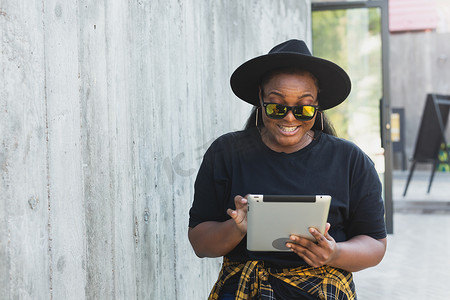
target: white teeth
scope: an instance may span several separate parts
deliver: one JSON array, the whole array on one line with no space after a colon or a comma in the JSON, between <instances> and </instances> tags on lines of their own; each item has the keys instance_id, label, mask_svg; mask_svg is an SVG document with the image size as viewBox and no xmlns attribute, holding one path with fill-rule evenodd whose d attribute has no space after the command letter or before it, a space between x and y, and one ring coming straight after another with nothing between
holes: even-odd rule
<instances>
[{"instance_id":1,"label":"white teeth","mask_svg":"<svg viewBox=\"0 0 450 300\"><path fill-rule=\"evenodd\" d=\"M279 126L281 130L287 132L291 132L295 131L298 127L298 126L293 127Z\"/></svg>"}]
</instances>

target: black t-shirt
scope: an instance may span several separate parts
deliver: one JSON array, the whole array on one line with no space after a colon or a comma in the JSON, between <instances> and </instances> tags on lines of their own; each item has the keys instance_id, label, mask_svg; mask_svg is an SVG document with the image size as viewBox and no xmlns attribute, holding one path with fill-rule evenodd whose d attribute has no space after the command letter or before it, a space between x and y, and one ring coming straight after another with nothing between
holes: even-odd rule
<instances>
[{"instance_id":1,"label":"black t-shirt","mask_svg":"<svg viewBox=\"0 0 450 300\"><path fill-rule=\"evenodd\" d=\"M386 238L381 184L373 163L363 151L351 142L319 132L315 132L315 139L306 147L296 152L288 154L273 151L264 144L257 129L250 129L226 134L215 140L205 154L196 179L193 205L190 211L189 228L206 221L225 221L230 218L226 212L228 208L235 209L234 200L235 195L259 194L286 195L294 194L305 195L323 194L332 196L328 220L331 225L329 233L337 242L345 241L357 235L367 235L376 239ZM263 260L268 266L285 267L294 267L307 264L296 253L278 252L253 252L246 249L246 237L226 256L233 261Z\"/></svg>"}]
</instances>

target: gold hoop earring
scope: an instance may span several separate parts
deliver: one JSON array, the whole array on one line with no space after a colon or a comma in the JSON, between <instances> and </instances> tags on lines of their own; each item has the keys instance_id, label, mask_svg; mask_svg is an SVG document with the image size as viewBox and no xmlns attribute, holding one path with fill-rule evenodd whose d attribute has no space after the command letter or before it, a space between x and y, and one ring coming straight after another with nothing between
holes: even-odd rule
<instances>
[{"instance_id":1,"label":"gold hoop earring","mask_svg":"<svg viewBox=\"0 0 450 300\"><path fill-rule=\"evenodd\" d=\"M321 131L323 132L324 127L323 120L323 114L320 110L319 112L321 116Z\"/></svg>"},{"instance_id":2,"label":"gold hoop earring","mask_svg":"<svg viewBox=\"0 0 450 300\"><path fill-rule=\"evenodd\" d=\"M258 128L258 123L259 111L259 107L257 107L256 110L256 120L255 125L256 123L256 128Z\"/></svg>"}]
</instances>

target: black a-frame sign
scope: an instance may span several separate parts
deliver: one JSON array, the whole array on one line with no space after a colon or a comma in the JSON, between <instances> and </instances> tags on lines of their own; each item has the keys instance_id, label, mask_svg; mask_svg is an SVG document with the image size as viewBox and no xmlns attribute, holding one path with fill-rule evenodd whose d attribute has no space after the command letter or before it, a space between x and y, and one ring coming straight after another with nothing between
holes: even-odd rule
<instances>
[{"instance_id":1,"label":"black a-frame sign","mask_svg":"<svg viewBox=\"0 0 450 300\"><path fill-rule=\"evenodd\" d=\"M427 191L429 194L437 165L440 162L438 158L440 147L443 142L445 146L444 151L447 151L447 163L449 162L450 154L445 135L445 131L448 122L450 107L450 96L434 94L428 94L426 100L425 106L416 142L414 154L412 158L412 163L403 196L405 196L412 176L416 165L416 163L431 163L433 167L431 173L430 179Z\"/></svg>"}]
</instances>

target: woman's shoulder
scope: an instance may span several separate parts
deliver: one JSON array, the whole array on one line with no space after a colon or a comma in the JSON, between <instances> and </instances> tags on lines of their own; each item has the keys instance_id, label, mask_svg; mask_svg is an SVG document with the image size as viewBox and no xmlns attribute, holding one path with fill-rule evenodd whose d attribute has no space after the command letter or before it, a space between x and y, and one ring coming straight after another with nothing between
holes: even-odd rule
<instances>
[{"instance_id":1,"label":"woman's shoulder","mask_svg":"<svg viewBox=\"0 0 450 300\"><path fill-rule=\"evenodd\" d=\"M337 147L341 147L351 149L361 149L354 143L346 139L331 135L323 133L321 137L324 141L332 146Z\"/></svg>"},{"instance_id":2,"label":"woman's shoulder","mask_svg":"<svg viewBox=\"0 0 450 300\"><path fill-rule=\"evenodd\" d=\"M231 147L233 148L244 143L249 142L255 140L255 133L253 129L245 129L247 130L242 130L230 132L223 134L216 139L215 139L211 145L213 147L217 149L219 149Z\"/></svg>"},{"instance_id":3,"label":"woman's shoulder","mask_svg":"<svg viewBox=\"0 0 450 300\"><path fill-rule=\"evenodd\" d=\"M326 134L322 134L321 138L323 141L323 145L327 148L334 153L335 156L340 154L347 156L354 156L367 157L366 153L357 145L353 142L339 137Z\"/></svg>"}]
</instances>

